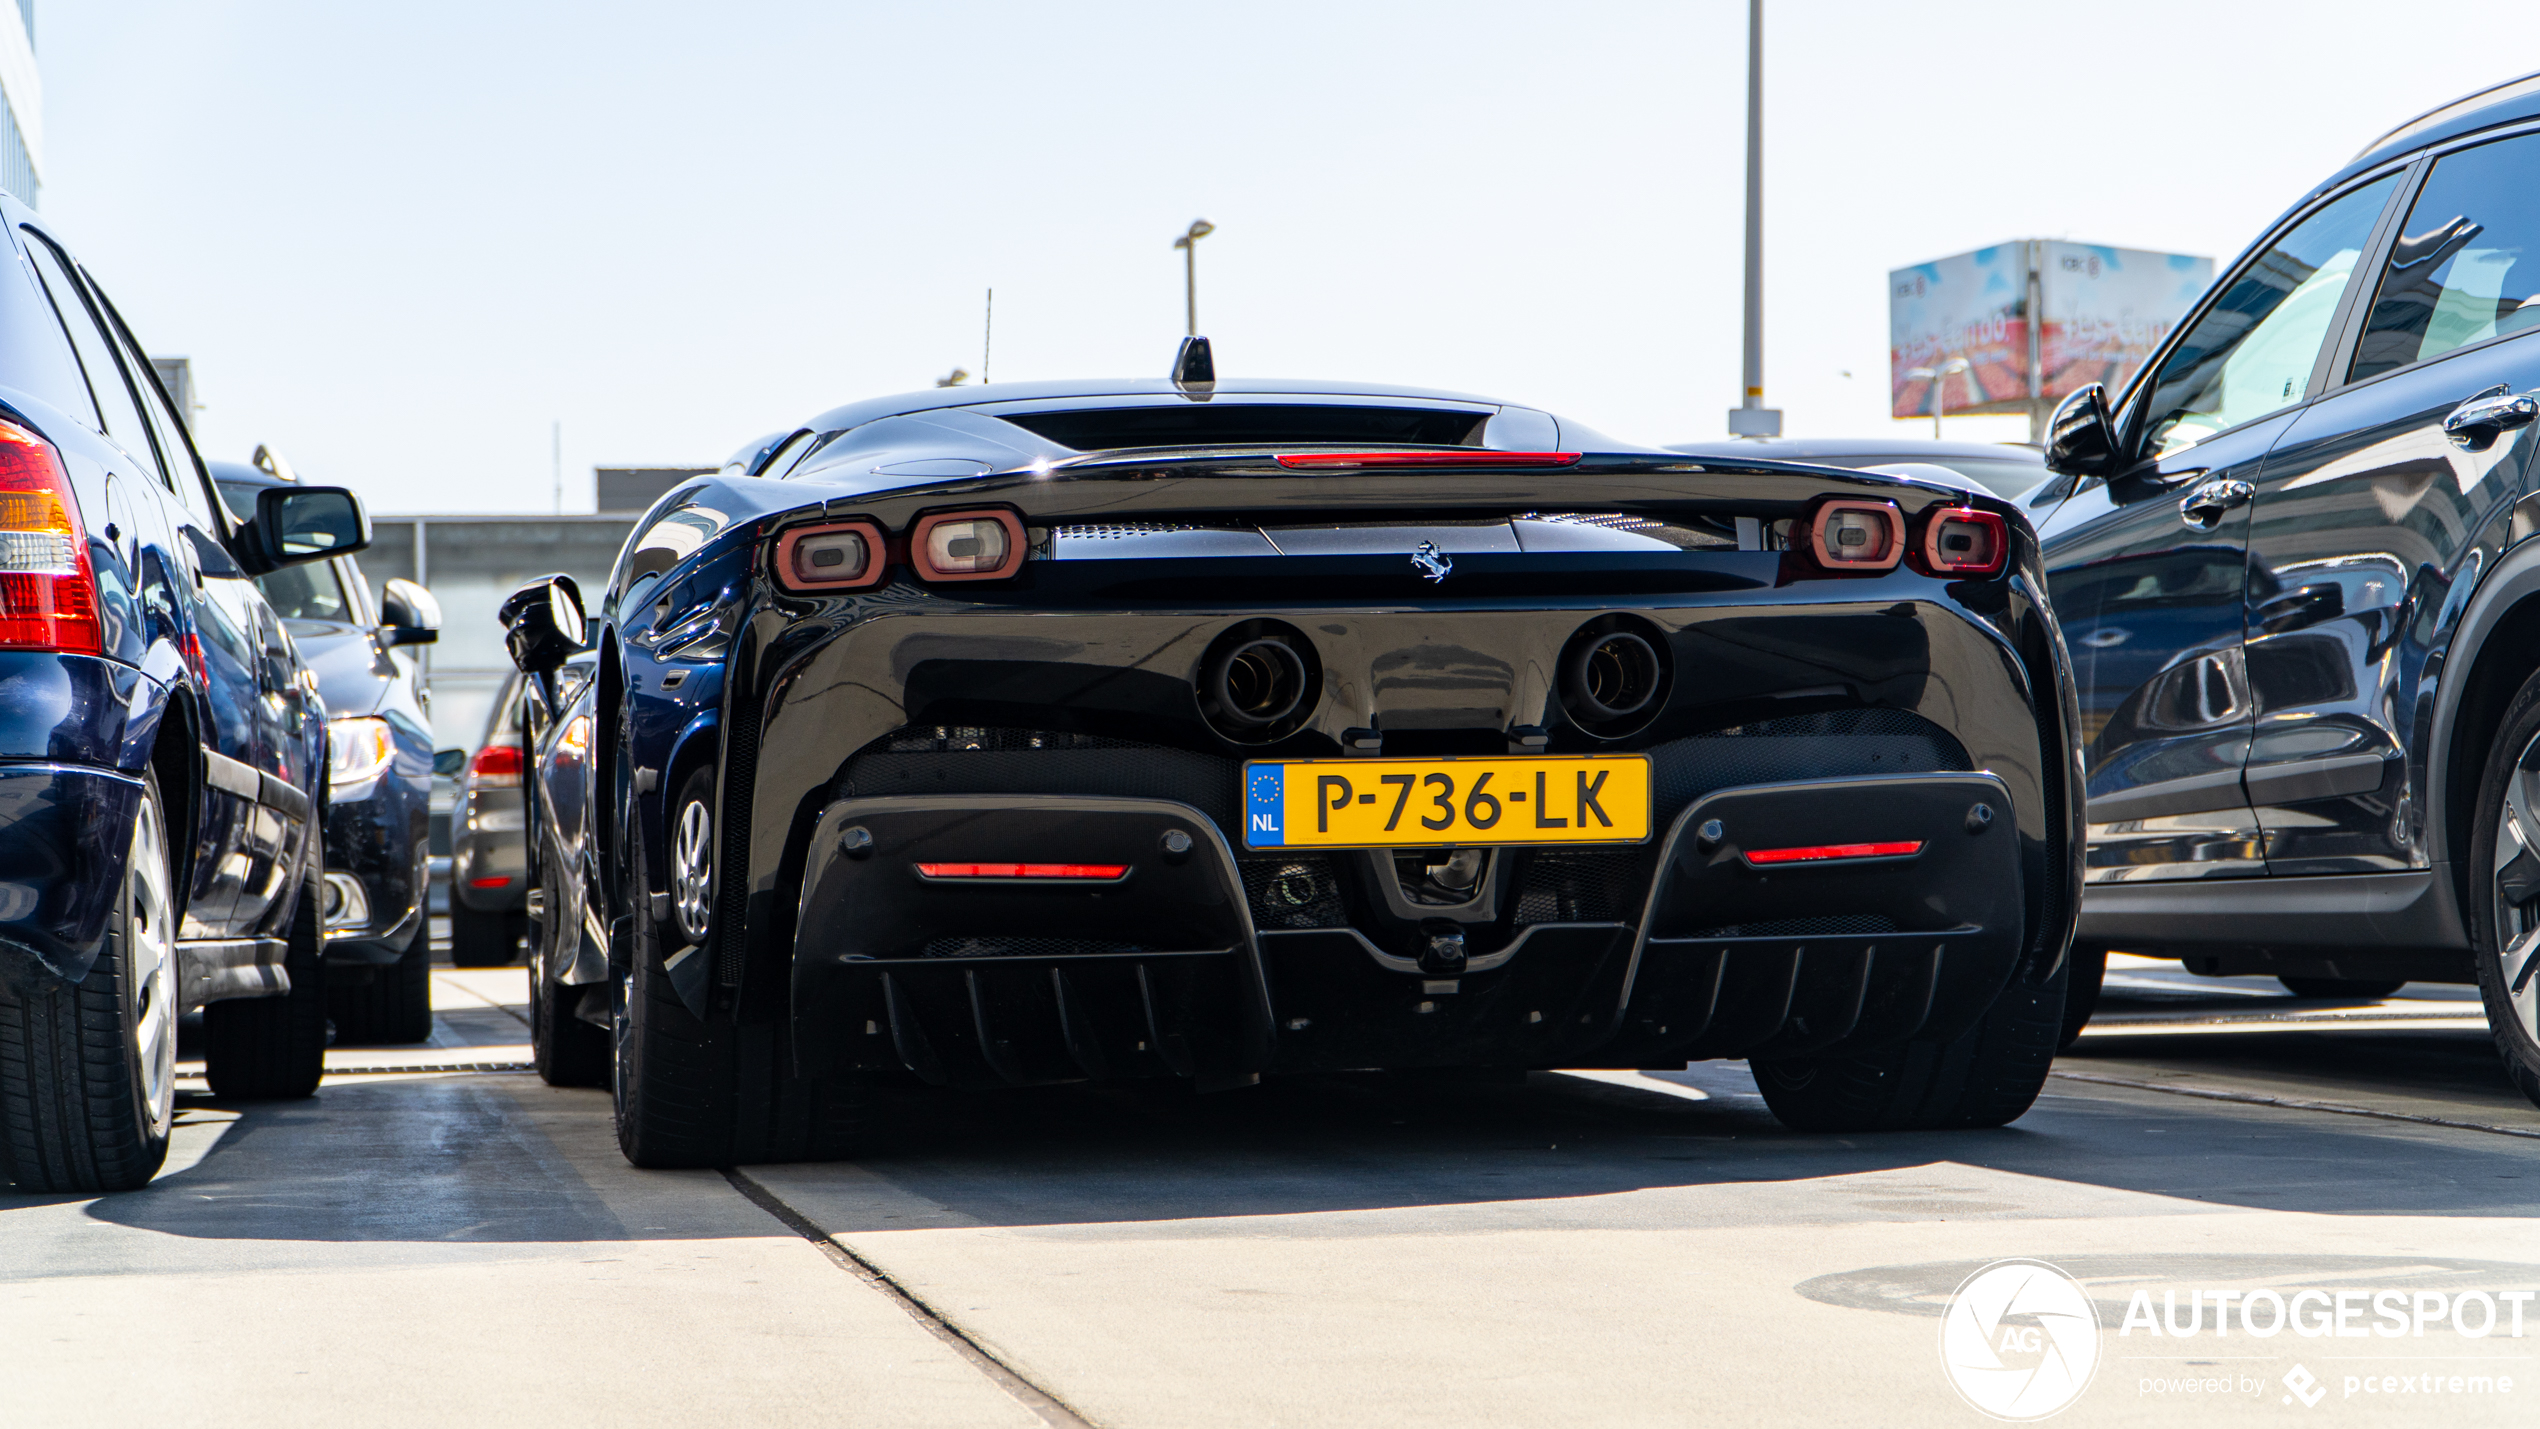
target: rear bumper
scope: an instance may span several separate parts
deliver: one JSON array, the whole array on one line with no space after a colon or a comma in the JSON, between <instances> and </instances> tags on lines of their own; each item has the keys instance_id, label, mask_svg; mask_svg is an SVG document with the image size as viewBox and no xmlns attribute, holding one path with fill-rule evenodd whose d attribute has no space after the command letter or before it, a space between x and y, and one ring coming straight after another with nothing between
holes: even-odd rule
<instances>
[{"instance_id":1,"label":"rear bumper","mask_svg":"<svg viewBox=\"0 0 2540 1429\"><path fill-rule=\"evenodd\" d=\"M1715 790L1685 805L1661 838L1606 867L1632 886L1547 895L1545 871L1510 849L1494 853L1485 897L1445 918L1394 918L1371 878L1391 860L1362 855L1302 900L1306 864L1249 868L1199 807L1165 800L1044 795L887 796L840 799L822 811L810 847L792 957L796 1046L806 1071L903 1067L939 1084L1003 1085L1144 1074L1233 1079L1251 1074L1417 1065L1659 1065L1706 1057L1837 1053L1960 1030L1989 1006L2021 956L2025 912L2020 847L2007 787L1989 774L1795 781ZM1070 860L1128 869L1118 881L928 879L918 863L1045 861L1055 848ZM1911 855L1758 868L1749 850L1896 840L1917 845ZM1320 926L1262 928L1282 908L1307 909ZM1462 961L1442 956L1428 937L1448 930L1463 936Z\"/></svg>"},{"instance_id":2,"label":"rear bumper","mask_svg":"<svg viewBox=\"0 0 2540 1429\"><path fill-rule=\"evenodd\" d=\"M109 914L120 887L144 784L139 777L112 770L53 763L0 763L0 978L19 985L34 977L73 982L83 980L101 949Z\"/></svg>"}]
</instances>

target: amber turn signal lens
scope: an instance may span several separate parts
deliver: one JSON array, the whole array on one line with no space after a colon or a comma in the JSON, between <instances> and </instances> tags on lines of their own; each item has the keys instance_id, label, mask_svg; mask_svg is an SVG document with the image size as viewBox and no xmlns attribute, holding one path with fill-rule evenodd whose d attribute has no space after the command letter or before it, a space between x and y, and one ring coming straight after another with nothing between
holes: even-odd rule
<instances>
[{"instance_id":1,"label":"amber turn signal lens","mask_svg":"<svg viewBox=\"0 0 2540 1429\"><path fill-rule=\"evenodd\" d=\"M810 594L875 585L885 572L885 536L875 522L860 520L851 522L794 528L780 536L773 566L781 584L789 590Z\"/></svg>"},{"instance_id":2,"label":"amber turn signal lens","mask_svg":"<svg viewBox=\"0 0 2540 1429\"><path fill-rule=\"evenodd\" d=\"M912 557L921 577L931 581L996 579L1012 575L1023 559L1024 535L1019 517L1002 510L936 513L918 519L911 536Z\"/></svg>"}]
</instances>

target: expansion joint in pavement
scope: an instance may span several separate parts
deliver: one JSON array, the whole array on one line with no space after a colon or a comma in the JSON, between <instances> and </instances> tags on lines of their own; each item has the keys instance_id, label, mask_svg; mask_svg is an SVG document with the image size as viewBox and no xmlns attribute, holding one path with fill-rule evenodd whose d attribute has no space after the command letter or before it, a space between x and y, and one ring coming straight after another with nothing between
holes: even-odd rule
<instances>
[{"instance_id":1,"label":"expansion joint in pavement","mask_svg":"<svg viewBox=\"0 0 2540 1429\"><path fill-rule=\"evenodd\" d=\"M2517 1138L2540 1139L2540 1129L2511 1127L2458 1119L2263 1094L2075 1072L2053 1071L2050 1076L2064 1080L2150 1091L2202 1099L2378 1119L2467 1130Z\"/></svg>"},{"instance_id":2,"label":"expansion joint in pavement","mask_svg":"<svg viewBox=\"0 0 2540 1429\"><path fill-rule=\"evenodd\" d=\"M742 1196L815 1245L831 1261L889 1299L1026 1408L1055 1429L1096 1429L1095 1425L1051 1393L1024 1377L879 1269L838 1242L744 1171L726 1166L720 1173Z\"/></svg>"}]
</instances>

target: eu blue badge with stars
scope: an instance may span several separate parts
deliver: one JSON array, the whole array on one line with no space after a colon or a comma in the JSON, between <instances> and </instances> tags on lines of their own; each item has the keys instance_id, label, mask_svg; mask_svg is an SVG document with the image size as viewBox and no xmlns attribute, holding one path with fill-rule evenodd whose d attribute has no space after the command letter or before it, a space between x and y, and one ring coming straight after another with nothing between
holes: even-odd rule
<instances>
[{"instance_id":1,"label":"eu blue badge with stars","mask_svg":"<svg viewBox=\"0 0 2540 1429\"><path fill-rule=\"evenodd\" d=\"M1246 787L1246 845L1254 847L1283 845L1284 767L1277 764L1257 764L1249 769Z\"/></svg>"}]
</instances>

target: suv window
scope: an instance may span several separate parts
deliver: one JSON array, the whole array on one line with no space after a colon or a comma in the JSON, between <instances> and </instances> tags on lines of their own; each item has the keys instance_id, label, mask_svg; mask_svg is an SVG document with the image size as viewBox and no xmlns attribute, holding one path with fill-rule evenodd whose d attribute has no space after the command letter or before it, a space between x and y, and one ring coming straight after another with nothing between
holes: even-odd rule
<instances>
[{"instance_id":1,"label":"suv window","mask_svg":"<svg viewBox=\"0 0 2540 1429\"><path fill-rule=\"evenodd\" d=\"M71 276L66 259L47 240L29 231L28 251L70 337L105 425L106 434L148 468L155 461L152 441L132 393L114 357L109 343L77 282Z\"/></svg>"},{"instance_id":2,"label":"suv window","mask_svg":"<svg viewBox=\"0 0 2540 1429\"><path fill-rule=\"evenodd\" d=\"M2146 409L2147 454L2161 457L2302 400L2343 292L2395 185L2392 174L2338 198L2305 219L2240 273L2166 358L2153 381Z\"/></svg>"},{"instance_id":3,"label":"suv window","mask_svg":"<svg viewBox=\"0 0 2540 1429\"><path fill-rule=\"evenodd\" d=\"M2442 157L2432 169L2395 243L2354 360L2351 377L2359 380L2494 337L2540 325L2540 135L2480 145Z\"/></svg>"}]
</instances>

